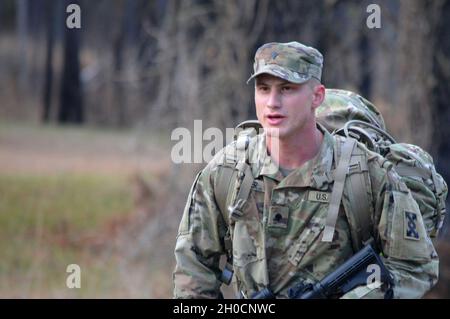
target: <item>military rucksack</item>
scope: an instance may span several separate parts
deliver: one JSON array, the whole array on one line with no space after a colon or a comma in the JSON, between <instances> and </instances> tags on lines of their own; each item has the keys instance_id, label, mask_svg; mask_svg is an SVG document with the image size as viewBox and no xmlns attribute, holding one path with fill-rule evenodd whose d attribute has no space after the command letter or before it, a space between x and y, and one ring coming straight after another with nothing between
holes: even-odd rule
<instances>
[{"instance_id":1,"label":"military rucksack","mask_svg":"<svg viewBox=\"0 0 450 319\"><path fill-rule=\"evenodd\" d=\"M410 190L420 209L428 235L433 238L437 236L445 217L445 202L448 191L447 185L441 175L437 173L431 156L424 150L418 146L405 143L397 143L393 137L387 132L382 115L373 104L364 98L350 91L331 89L327 89L324 102L316 110L317 121L327 128L332 134L348 137L352 137L365 144L368 149L379 154L394 165L396 172L400 175L402 180Z\"/></svg>"},{"instance_id":2,"label":"military rucksack","mask_svg":"<svg viewBox=\"0 0 450 319\"><path fill-rule=\"evenodd\" d=\"M335 161L337 165L333 178L334 182L323 240L331 241L338 212L341 202L349 223L354 251L361 249L372 237L373 222L371 218L373 211L370 196L371 192L367 182L368 177L366 152L355 146L356 142L363 143L369 150L381 155L385 167L393 165L419 206L428 235L433 238L437 236L445 218L445 201L448 189L444 179L436 172L432 157L418 146L397 142L386 130L385 123L381 114L371 102L352 92L343 90L327 89L323 103L316 109L317 121L327 129L335 137ZM244 121L236 127L235 141L237 150L236 155L227 158L227 163L219 168L215 184L215 197L227 225L233 216L240 216L254 180L248 159L252 157L251 151L248 147L250 138L256 135L261 126L257 120ZM231 242L228 231L224 244L229 258L227 267L231 271ZM224 282L229 281L226 277Z\"/></svg>"}]
</instances>

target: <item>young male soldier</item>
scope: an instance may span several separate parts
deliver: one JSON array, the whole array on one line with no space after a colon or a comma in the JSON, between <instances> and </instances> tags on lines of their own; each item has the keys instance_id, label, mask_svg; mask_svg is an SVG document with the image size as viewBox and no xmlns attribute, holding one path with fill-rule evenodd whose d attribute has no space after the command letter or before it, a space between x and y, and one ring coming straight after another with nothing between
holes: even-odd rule
<instances>
[{"instance_id":1,"label":"young male soldier","mask_svg":"<svg viewBox=\"0 0 450 319\"><path fill-rule=\"evenodd\" d=\"M255 79L255 101L257 117L265 132L250 138L246 148L259 161L248 162L253 182L248 196L237 207L229 206L229 211L221 211L217 195L218 179L230 154L236 151L236 141L225 147L199 174L192 187L180 225L175 248L174 298L220 298L221 273L219 258L229 250L238 292L245 299L267 287L278 298L286 298L290 288L299 283L316 283L356 253L352 245L350 225L340 201L337 206L335 222L329 225L327 221L333 187L338 187L332 177L338 165L334 145L340 142L316 122L315 110L323 101L326 88L320 83L323 60L320 51L297 42L265 44L258 49L255 56L254 73L249 80ZM418 206L400 178L382 158L356 142L354 148L367 155L368 184L370 188L373 243L381 252L382 260L393 277L393 298L421 298L438 280L438 256L426 232ZM386 292L382 286L365 285L348 292L344 298L383 298ZM277 159L270 154L278 154Z\"/></svg>"}]
</instances>

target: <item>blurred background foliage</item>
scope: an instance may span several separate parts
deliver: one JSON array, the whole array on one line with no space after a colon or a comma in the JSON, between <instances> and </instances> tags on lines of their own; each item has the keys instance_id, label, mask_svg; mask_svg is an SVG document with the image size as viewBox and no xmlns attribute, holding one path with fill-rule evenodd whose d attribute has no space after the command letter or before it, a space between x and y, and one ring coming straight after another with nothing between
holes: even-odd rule
<instances>
[{"instance_id":1,"label":"blurred background foliage","mask_svg":"<svg viewBox=\"0 0 450 319\"><path fill-rule=\"evenodd\" d=\"M204 164L173 164L170 159L171 133L177 126L192 129L195 118L203 120L203 127L231 128L244 119L255 118L252 86L245 83L252 70L254 52L262 43L297 41L317 47L325 56L323 81L326 87L352 90L371 100L383 113L389 131L399 140L419 145L432 154L439 171L448 182L450 175L450 108L450 0L382 0L378 1L326 0L321 1L219 0L32 0L0 0L0 234L3 259L0 268L0 297L104 297L171 298L171 272L174 266L173 249L177 228L193 176ZM450 297L450 259L449 233L446 225L437 244L441 259L441 281L428 297ZM65 287L66 265L78 263L82 270L82 289L71 289ZM81 29L66 29L67 7L72 2L81 7ZM373 2L381 7L381 29L369 29L366 24L369 13L365 10Z\"/></svg>"}]
</instances>

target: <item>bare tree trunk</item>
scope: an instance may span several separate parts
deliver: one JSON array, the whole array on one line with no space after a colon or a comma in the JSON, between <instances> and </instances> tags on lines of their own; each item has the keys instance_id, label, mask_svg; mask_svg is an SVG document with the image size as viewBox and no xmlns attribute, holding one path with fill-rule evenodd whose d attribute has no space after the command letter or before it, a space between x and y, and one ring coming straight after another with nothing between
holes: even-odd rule
<instances>
[{"instance_id":1,"label":"bare tree trunk","mask_svg":"<svg viewBox=\"0 0 450 319\"><path fill-rule=\"evenodd\" d=\"M43 94L43 103L42 122L49 122L50 118L51 108L52 88L53 80L53 59L54 37L54 17L55 17L52 4L50 0L46 0L47 12L47 18L46 47L45 77L44 83Z\"/></svg>"},{"instance_id":2,"label":"bare tree trunk","mask_svg":"<svg viewBox=\"0 0 450 319\"><path fill-rule=\"evenodd\" d=\"M435 17L438 21L435 34L436 38L436 44L433 50L433 72L435 79L435 84L432 95L435 103L434 116L435 129L433 139L433 153L444 160L441 164L441 168L445 173L446 180L450 182L450 167L448 164L450 161L450 144L448 140L450 136L450 107L449 109L450 93L449 85L450 81L450 1L445 1L439 11L439 17Z\"/></svg>"},{"instance_id":3,"label":"bare tree trunk","mask_svg":"<svg viewBox=\"0 0 450 319\"><path fill-rule=\"evenodd\" d=\"M435 84L432 94L435 108L433 114L434 131L431 150L435 161L437 171L438 171L450 186L450 145L449 141L450 135L450 110L449 106L450 96L450 91L449 87L450 79L450 1L440 1L441 5L437 11L438 15L434 17L437 22L436 30L434 34L436 38L435 46L433 49L433 72L435 79ZM444 227L441 233L442 238L450 238L450 219L447 214ZM447 211L449 210L450 204L450 198L447 199Z\"/></svg>"},{"instance_id":4,"label":"bare tree trunk","mask_svg":"<svg viewBox=\"0 0 450 319\"><path fill-rule=\"evenodd\" d=\"M84 113L82 101L82 91L80 77L79 45L80 40L81 30L74 28L75 29L70 29L64 26L65 30L63 71L61 88L60 103L58 117L58 121L61 123L69 123L80 124L84 122ZM72 3L76 3L76 1L72 1Z\"/></svg>"},{"instance_id":5,"label":"bare tree trunk","mask_svg":"<svg viewBox=\"0 0 450 319\"><path fill-rule=\"evenodd\" d=\"M124 126L126 119L126 109L122 79L122 73L124 61L125 23L125 17L123 7L122 5L119 9L120 10L118 21L121 21L114 40L113 45L113 86L114 88L113 93L115 97L114 101L117 111L117 115L116 119L118 127ZM125 1L125 7L129 2L130 1Z\"/></svg>"},{"instance_id":6,"label":"bare tree trunk","mask_svg":"<svg viewBox=\"0 0 450 319\"><path fill-rule=\"evenodd\" d=\"M371 87L369 99L377 106L383 115L386 125L395 138L402 127L393 121L398 110L395 104L395 97L398 93L396 87L397 79L396 75L398 67L395 53L398 49L398 33L399 1L385 0L379 3L382 11L381 20L381 29L376 29L366 30L372 51L371 58L366 66L371 78Z\"/></svg>"},{"instance_id":7,"label":"bare tree trunk","mask_svg":"<svg viewBox=\"0 0 450 319\"><path fill-rule=\"evenodd\" d=\"M26 87L28 76L27 50L28 30L28 0L16 0L16 10L17 14L16 18L18 38L18 44L19 48L18 52L19 56L19 86L22 90Z\"/></svg>"},{"instance_id":8,"label":"bare tree trunk","mask_svg":"<svg viewBox=\"0 0 450 319\"><path fill-rule=\"evenodd\" d=\"M432 90L434 86L434 82L432 70L433 52L431 48L435 47L435 39L434 34L436 21L433 20L439 7L439 1L407 0L401 0L399 23L399 46L397 61L399 68L397 83L397 102L394 107L398 110L396 114L399 123L409 123L403 131L398 132L399 140L416 144L428 150L430 149L433 129L432 122Z\"/></svg>"},{"instance_id":9,"label":"bare tree trunk","mask_svg":"<svg viewBox=\"0 0 450 319\"><path fill-rule=\"evenodd\" d=\"M116 32L113 44L113 86L114 102L117 115L116 118L116 124L120 127L128 125L131 117L128 105L127 86L127 71L132 70L131 65L136 62L129 60L132 42L134 39L136 32L135 22L136 18L137 3L136 0L126 0L117 8L119 12L116 13L117 19L120 23Z\"/></svg>"}]
</instances>

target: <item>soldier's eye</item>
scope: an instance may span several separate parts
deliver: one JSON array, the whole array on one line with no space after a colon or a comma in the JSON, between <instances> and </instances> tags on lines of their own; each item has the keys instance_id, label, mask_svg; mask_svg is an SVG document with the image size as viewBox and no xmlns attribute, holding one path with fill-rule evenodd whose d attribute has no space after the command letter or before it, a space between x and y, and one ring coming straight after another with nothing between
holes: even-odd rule
<instances>
[{"instance_id":1,"label":"soldier's eye","mask_svg":"<svg viewBox=\"0 0 450 319\"><path fill-rule=\"evenodd\" d=\"M257 89L259 92L264 93L269 91L269 88L266 86L258 86Z\"/></svg>"}]
</instances>

